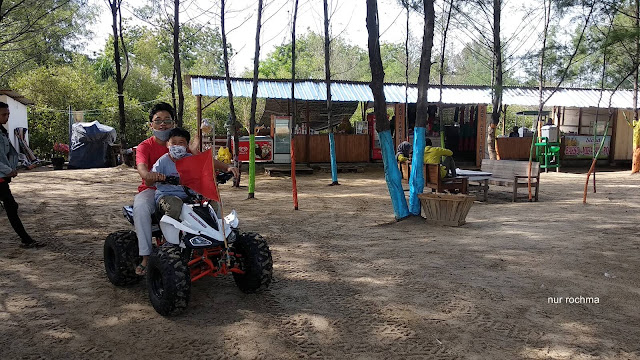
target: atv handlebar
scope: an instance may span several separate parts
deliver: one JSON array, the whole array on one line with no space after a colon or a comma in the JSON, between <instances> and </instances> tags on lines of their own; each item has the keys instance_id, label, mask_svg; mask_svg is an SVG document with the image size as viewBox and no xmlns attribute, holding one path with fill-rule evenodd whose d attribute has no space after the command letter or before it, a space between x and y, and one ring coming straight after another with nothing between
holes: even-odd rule
<instances>
[{"instance_id":1,"label":"atv handlebar","mask_svg":"<svg viewBox=\"0 0 640 360\"><path fill-rule=\"evenodd\" d=\"M222 184L226 183L229 179L233 178L233 173L231 172L223 173L225 172L219 172L216 177L216 179L217 183Z\"/></svg>"},{"instance_id":2,"label":"atv handlebar","mask_svg":"<svg viewBox=\"0 0 640 360\"><path fill-rule=\"evenodd\" d=\"M233 173L230 172L228 173L219 172L216 176L216 182L220 184L223 184L233 177ZM164 183L172 185L180 185L180 177L176 176L166 176L164 181L159 181L160 183Z\"/></svg>"},{"instance_id":3,"label":"atv handlebar","mask_svg":"<svg viewBox=\"0 0 640 360\"><path fill-rule=\"evenodd\" d=\"M177 176L166 176L164 181L160 181L160 183L164 183L172 185L180 185L180 178Z\"/></svg>"}]
</instances>

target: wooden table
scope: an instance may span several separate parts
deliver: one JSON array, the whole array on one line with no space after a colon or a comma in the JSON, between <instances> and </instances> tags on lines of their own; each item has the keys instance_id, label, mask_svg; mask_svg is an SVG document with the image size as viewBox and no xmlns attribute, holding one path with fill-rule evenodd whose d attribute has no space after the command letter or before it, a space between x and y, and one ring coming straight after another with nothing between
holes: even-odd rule
<instances>
[{"instance_id":1,"label":"wooden table","mask_svg":"<svg viewBox=\"0 0 640 360\"><path fill-rule=\"evenodd\" d=\"M493 173L479 171L456 169L456 175L461 176L468 177L469 184L469 188L477 188L479 192L483 191L482 201L487 201L488 197L488 181L492 174ZM478 183L473 185L472 182Z\"/></svg>"}]
</instances>

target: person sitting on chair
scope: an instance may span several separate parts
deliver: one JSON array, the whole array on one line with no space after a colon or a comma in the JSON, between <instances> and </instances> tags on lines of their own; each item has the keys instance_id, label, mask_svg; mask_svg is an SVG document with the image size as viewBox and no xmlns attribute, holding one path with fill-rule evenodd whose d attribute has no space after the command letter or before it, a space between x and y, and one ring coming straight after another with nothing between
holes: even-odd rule
<instances>
[{"instance_id":1,"label":"person sitting on chair","mask_svg":"<svg viewBox=\"0 0 640 360\"><path fill-rule=\"evenodd\" d=\"M441 178L448 177L456 177L456 168L455 163L452 157L453 153L452 151L445 148L437 147L432 146L432 142L430 138L426 138L425 141L426 144L424 152L424 164L440 164L444 166L440 170L440 174Z\"/></svg>"},{"instance_id":2,"label":"person sitting on chair","mask_svg":"<svg viewBox=\"0 0 640 360\"><path fill-rule=\"evenodd\" d=\"M402 163L407 161L411 158L412 152L412 144L407 141L402 141L397 147L396 159L397 161Z\"/></svg>"}]
</instances>

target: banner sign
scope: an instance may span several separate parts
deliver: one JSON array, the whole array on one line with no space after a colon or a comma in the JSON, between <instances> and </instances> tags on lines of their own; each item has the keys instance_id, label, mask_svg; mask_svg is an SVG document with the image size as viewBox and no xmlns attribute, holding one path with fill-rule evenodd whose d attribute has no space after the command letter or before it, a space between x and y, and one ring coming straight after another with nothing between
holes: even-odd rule
<instances>
[{"instance_id":1,"label":"banner sign","mask_svg":"<svg viewBox=\"0 0 640 360\"><path fill-rule=\"evenodd\" d=\"M584 136L568 135L564 135L565 142L564 159L593 159L594 143L594 137L586 135ZM606 159L609 157L610 147L610 136L606 136L603 147L599 155L598 159ZM595 151L597 152L602 141L603 136L597 136L595 139Z\"/></svg>"},{"instance_id":2,"label":"banner sign","mask_svg":"<svg viewBox=\"0 0 640 360\"><path fill-rule=\"evenodd\" d=\"M273 161L273 151L272 138L265 136L256 136L255 144L256 162L268 162ZM239 141L239 152L238 157L239 161L245 162L249 161L249 137L242 137Z\"/></svg>"}]
</instances>

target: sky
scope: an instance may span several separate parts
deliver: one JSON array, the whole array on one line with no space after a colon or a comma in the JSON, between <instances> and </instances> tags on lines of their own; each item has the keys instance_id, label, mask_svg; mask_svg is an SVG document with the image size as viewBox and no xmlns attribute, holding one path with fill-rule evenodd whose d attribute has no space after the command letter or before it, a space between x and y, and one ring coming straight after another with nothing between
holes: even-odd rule
<instances>
[{"instance_id":1,"label":"sky","mask_svg":"<svg viewBox=\"0 0 640 360\"><path fill-rule=\"evenodd\" d=\"M228 0L226 22L228 41L237 53L231 58L231 71L233 76L240 76L245 70L253 68L257 4L257 0ZM367 45L366 12L366 0L329 0L329 10L331 21L331 37L339 36L351 43L366 49ZM264 0L263 22L261 36L261 48L260 59L264 60L275 47L290 42L291 38L292 0ZM396 0L378 0L381 42L404 43L406 35L406 13ZM299 6L296 33L297 37L307 32L324 33L323 12L323 0L299 0ZM192 18L195 22L208 24L215 27L219 26L219 1L203 0L184 1L188 6L182 9L181 19ZM98 17L98 23L92 27L96 33L87 46L87 53L101 52L111 31L111 15L105 0L89 0L99 6L102 11ZM520 23L521 16L514 16L513 8L503 9L503 33L514 32ZM410 31L412 36L421 38L423 29L423 21L420 14L413 13L410 18ZM452 35L453 40L446 45L451 48L451 43L459 45L470 39L469 33L461 32ZM133 16L132 7L124 2L123 16L134 22L142 23ZM514 5L521 8L524 3L531 3L531 0L516 0ZM527 37L527 31L522 31L520 36ZM534 36L526 41L536 41ZM533 46L530 44L523 47L525 49Z\"/></svg>"}]
</instances>

